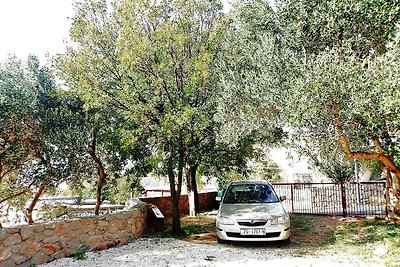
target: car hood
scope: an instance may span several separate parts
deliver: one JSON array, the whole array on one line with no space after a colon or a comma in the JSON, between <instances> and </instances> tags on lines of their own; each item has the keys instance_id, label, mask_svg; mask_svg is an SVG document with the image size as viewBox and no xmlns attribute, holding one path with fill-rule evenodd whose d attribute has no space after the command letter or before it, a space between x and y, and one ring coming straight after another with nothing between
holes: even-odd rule
<instances>
[{"instance_id":1,"label":"car hood","mask_svg":"<svg viewBox=\"0 0 400 267\"><path fill-rule=\"evenodd\" d=\"M283 205L279 202L275 203L262 203L238 204L240 203L234 204L229 204L221 203L219 211L219 215L221 216L239 219L269 219L285 215L286 213L282 206Z\"/></svg>"}]
</instances>

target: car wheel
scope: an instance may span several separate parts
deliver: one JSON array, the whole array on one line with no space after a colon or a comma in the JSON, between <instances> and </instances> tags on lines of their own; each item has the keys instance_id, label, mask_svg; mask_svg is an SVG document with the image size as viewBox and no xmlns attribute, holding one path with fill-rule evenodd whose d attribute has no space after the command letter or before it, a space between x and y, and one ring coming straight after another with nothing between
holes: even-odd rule
<instances>
[{"instance_id":1,"label":"car wheel","mask_svg":"<svg viewBox=\"0 0 400 267\"><path fill-rule=\"evenodd\" d=\"M290 244L291 242L291 241L290 237L284 240L280 241L280 244L286 246Z\"/></svg>"},{"instance_id":2,"label":"car wheel","mask_svg":"<svg viewBox=\"0 0 400 267\"><path fill-rule=\"evenodd\" d=\"M218 244L225 244L226 242L226 241L218 237L217 236L217 240Z\"/></svg>"}]
</instances>

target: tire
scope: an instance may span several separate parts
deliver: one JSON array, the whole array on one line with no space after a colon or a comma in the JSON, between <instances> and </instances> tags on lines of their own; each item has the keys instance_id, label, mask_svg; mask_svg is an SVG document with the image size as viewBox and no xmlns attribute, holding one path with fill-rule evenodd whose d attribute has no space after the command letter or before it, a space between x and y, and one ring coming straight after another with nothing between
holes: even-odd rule
<instances>
[{"instance_id":1,"label":"tire","mask_svg":"<svg viewBox=\"0 0 400 267\"><path fill-rule=\"evenodd\" d=\"M284 240L281 240L279 243L284 246L286 246L290 245L291 241L290 237Z\"/></svg>"},{"instance_id":2,"label":"tire","mask_svg":"<svg viewBox=\"0 0 400 267\"><path fill-rule=\"evenodd\" d=\"M226 242L226 241L218 237L217 236L217 240L218 244L225 244Z\"/></svg>"}]
</instances>

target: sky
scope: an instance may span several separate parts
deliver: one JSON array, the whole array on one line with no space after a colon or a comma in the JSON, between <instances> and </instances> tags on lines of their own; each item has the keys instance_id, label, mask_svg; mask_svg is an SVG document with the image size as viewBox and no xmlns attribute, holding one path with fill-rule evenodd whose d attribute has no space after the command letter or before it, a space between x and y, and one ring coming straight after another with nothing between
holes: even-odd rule
<instances>
[{"instance_id":1,"label":"sky","mask_svg":"<svg viewBox=\"0 0 400 267\"><path fill-rule=\"evenodd\" d=\"M70 22L68 18L73 15L73 11L72 0L0 0L0 60L4 60L8 54L14 53L22 59L26 59L29 54L34 54L39 56L42 60L46 58L46 53L55 54L63 51L65 46L64 41L68 36Z\"/></svg>"},{"instance_id":2,"label":"sky","mask_svg":"<svg viewBox=\"0 0 400 267\"><path fill-rule=\"evenodd\" d=\"M0 0L0 61L6 59L9 54L15 54L22 59L26 59L29 54L37 55L42 61L46 61L47 53L51 56L65 51L65 41L67 40L70 26L70 19L73 15L73 0ZM227 8L227 0L222 0Z\"/></svg>"}]
</instances>

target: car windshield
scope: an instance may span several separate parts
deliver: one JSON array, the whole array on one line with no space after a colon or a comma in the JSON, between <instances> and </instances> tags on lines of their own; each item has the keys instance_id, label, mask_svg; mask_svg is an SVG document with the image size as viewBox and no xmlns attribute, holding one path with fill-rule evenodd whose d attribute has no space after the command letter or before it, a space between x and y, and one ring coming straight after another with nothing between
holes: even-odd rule
<instances>
[{"instance_id":1,"label":"car windshield","mask_svg":"<svg viewBox=\"0 0 400 267\"><path fill-rule=\"evenodd\" d=\"M268 203L279 202L278 198L275 193L271 186L267 184L238 184L236 185L231 185L227 190L224 198L223 203Z\"/></svg>"}]
</instances>

